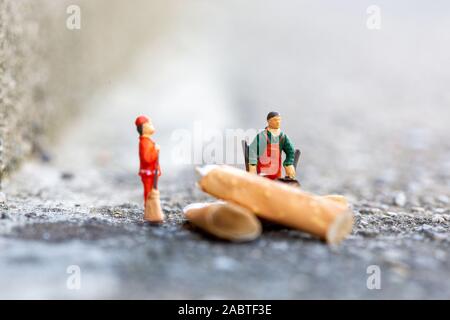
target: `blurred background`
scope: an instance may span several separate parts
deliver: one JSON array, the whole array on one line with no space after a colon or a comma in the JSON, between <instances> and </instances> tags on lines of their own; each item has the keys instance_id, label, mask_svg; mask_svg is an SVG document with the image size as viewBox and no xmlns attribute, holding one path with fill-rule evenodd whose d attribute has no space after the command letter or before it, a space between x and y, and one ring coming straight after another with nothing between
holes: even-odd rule
<instances>
[{"instance_id":1,"label":"blurred background","mask_svg":"<svg viewBox=\"0 0 450 320\"><path fill-rule=\"evenodd\" d=\"M446 30L450 23L445 15L446 1L437 1L431 6L422 1L378 1L380 29L371 29L366 25L373 15L366 11L373 3L346 1L338 5L325 1L285 1L281 4L275 1L216 2L198 1L136 1L131 5L124 1L2 1L6 16L26 16L13 27L13 18L5 19L4 28L10 29L12 46L22 36L30 36L29 43L18 45L12 57L29 45L31 50L10 68L22 69L20 76L30 82L30 89L1 106L6 117L17 107L15 101L30 95L17 118L30 118L31 126L47 132L61 132L50 129L73 125L75 115L105 107L104 117L114 111L130 123L139 112L152 116L165 136L177 129L191 129L194 122L199 121L208 128L264 128L266 112L276 109L283 114L285 132L293 136L306 157L321 162L335 174L358 171L375 166L377 174L399 162L398 153L406 152L405 158L435 157L430 139L444 144L448 135L446 127L449 117L449 94L445 87L449 74L446 69L448 55ZM65 23L71 15L65 9L74 4L81 8L81 30L69 30ZM11 129L9 135L26 135L26 130ZM127 123L116 118L107 119L115 126ZM126 136L129 131L124 124L119 136ZM25 143L36 138L29 134L23 139ZM429 146L430 150L418 150L419 144ZM97 126L108 121L89 120ZM321 157L324 152L335 159L329 164L329 157ZM10 79L22 82L15 73Z\"/></svg>"},{"instance_id":2,"label":"blurred background","mask_svg":"<svg viewBox=\"0 0 450 320\"><path fill-rule=\"evenodd\" d=\"M63 208L46 217L49 221L66 219L65 207L76 205L88 208L129 204L141 206L140 182L137 177L137 136L133 120L140 114L149 114L158 130L155 139L161 146L163 171L162 190L167 211L180 215L180 206L204 197L194 187L193 165L179 166L176 160L174 133L184 132L194 138L196 125L202 127L201 141L193 142L193 154L211 139L211 129L224 133L226 129L263 129L268 111L279 111L283 118L283 130L303 152L297 174L304 188L311 192L344 194L357 205L368 205L381 211L412 212L418 207L420 213L445 214L449 212L450 180L450 92L446 89L450 81L448 1L341 1L247 0L243 1L169 0L93 0L89 1L23 0L0 0L0 129L3 197L14 203L17 215L44 210L47 206ZM413 261L415 244L390 242L402 231L414 238L424 221L414 217L390 232L381 223L374 238L394 250L387 265L408 269L393 274L395 284L382 297L424 297L438 286L442 294L449 294L450 285L433 278L420 284L427 270L448 271L448 255L442 253L448 242L433 243L422 251L437 253L421 266ZM58 238L61 229L45 226L11 232L19 225L37 222L11 219L1 230L5 238L34 240L37 246L45 245L54 234L59 241L86 240L77 230ZM340 288L339 284L326 282L311 291L282 286L289 276L288 270L273 293L285 297L371 297L362 284L331 294L329 288ZM238 284L221 292L220 276L216 287L180 290L180 297L274 297L258 288L242 292ZM77 5L81 10L81 29L72 31L66 27L69 5ZM47 296L42 290L53 286L37 284L31 297L74 297L63 290L49 289ZM356 268L377 259L375 250L373 255L355 256L352 266L337 263L335 270ZM86 231L89 239L117 237L106 229ZM10 283L7 277L2 277L0 284L16 288L16 296L30 282ZM348 248L365 246L364 234L355 232ZM219 268L235 268L233 264L214 249L219 258ZM114 272L105 279L121 288L122 275ZM82 297L104 297L95 285ZM108 269L120 262L109 256L100 259ZM324 275L311 270L304 266L305 278ZM207 256L208 248L194 250L194 257ZM410 293L399 285L414 279ZM162 297L170 297L173 292L162 284ZM184 272L178 269L163 275L167 279ZM248 253L244 247L239 247L231 256ZM16 248L16 243L2 240L5 248ZM62 173L75 178L69 183L60 179ZM242 271L240 279L259 281ZM165 233L149 235L166 242ZM141 288L142 297L158 297ZM305 250L324 250L307 243ZM378 29L370 28L374 18L380 24ZM81 222L85 218L82 213L72 212ZM180 231L180 221L174 221L175 233ZM367 9L375 4L379 16ZM440 232L448 236L448 222ZM333 253L320 251L325 260ZM111 297L122 297L114 289ZM45 232L51 236L42 243ZM136 269L143 262L136 258ZM4 208L5 212L11 216L11 208ZM357 278L365 278L364 269Z\"/></svg>"}]
</instances>

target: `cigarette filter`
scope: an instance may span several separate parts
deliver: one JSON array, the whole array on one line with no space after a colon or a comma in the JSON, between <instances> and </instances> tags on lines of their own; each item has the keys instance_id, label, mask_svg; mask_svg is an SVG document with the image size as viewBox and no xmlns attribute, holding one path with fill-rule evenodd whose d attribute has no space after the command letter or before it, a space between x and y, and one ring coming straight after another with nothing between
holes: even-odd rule
<instances>
[{"instance_id":1,"label":"cigarette filter","mask_svg":"<svg viewBox=\"0 0 450 320\"><path fill-rule=\"evenodd\" d=\"M250 241L256 239L261 233L261 225L259 221L253 213L246 209L237 205L228 203L196 203L185 207L183 211L190 222L201 229L219 238L237 242Z\"/></svg>"},{"instance_id":2,"label":"cigarette filter","mask_svg":"<svg viewBox=\"0 0 450 320\"><path fill-rule=\"evenodd\" d=\"M346 201L333 197L329 199L305 192L298 188L255 175L239 169L228 166L207 166L196 169L202 177L199 182L199 187L205 192L216 197L239 205L253 212L260 217L281 224L313 234L330 243L337 243L344 239L352 230L353 215L348 206Z\"/></svg>"}]
</instances>

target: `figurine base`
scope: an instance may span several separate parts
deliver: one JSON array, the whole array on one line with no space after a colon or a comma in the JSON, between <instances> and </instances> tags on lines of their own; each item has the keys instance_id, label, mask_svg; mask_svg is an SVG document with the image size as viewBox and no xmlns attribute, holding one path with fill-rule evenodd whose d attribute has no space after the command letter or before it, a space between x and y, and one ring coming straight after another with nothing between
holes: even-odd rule
<instances>
[{"instance_id":1,"label":"figurine base","mask_svg":"<svg viewBox=\"0 0 450 320\"><path fill-rule=\"evenodd\" d=\"M285 178L280 178L275 181L278 181L295 187L301 187L301 185L299 181L295 179L287 177L283 177Z\"/></svg>"},{"instance_id":2,"label":"figurine base","mask_svg":"<svg viewBox=\"0 0 450 320\"><path fill-rule=\"evenodd\" d=\"M149 222L156 223L161 223L164 221L165 217L162 211L160 203L160 194L158 190L154 189L153 189L150 194L149 194L145 205L144 220Z\"/></svg>"}]
</instances>

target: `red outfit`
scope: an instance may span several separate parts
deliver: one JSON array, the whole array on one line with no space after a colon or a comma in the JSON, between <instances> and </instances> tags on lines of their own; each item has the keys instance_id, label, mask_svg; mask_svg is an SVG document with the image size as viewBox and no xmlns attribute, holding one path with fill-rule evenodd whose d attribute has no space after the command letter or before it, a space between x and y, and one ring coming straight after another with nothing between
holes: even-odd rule
<instances>
[{"instance_id":1,"label":"red outfit","mask_svg":"<svg viewBox=\"0 0 450 320\"><path fill-rule=\"evenodd\" d=\"M158 152L155 147L155 144L150 138L141 136L139 144L140 169L139 174L143 183L144 189L144 201L146 201L148 194L152 191L155 173L155 169L158 169L158 176L162 175L159 164L159 161L157 165L158 156Z\"/></svg>"},{"instance_id":2,"label":"red outfit","mask_svg":"<svg viewBox=\"0 0 450 320\"><path fill-rule=\"evenodd\" d=\"M268 137L267 133L265 134L267 143L266 149L258 159L257 168L257 173L262 175L273 180L281 178L282 174L282 167L281 158L280 143L272 143Z\"/></svg>"}]
</instances>

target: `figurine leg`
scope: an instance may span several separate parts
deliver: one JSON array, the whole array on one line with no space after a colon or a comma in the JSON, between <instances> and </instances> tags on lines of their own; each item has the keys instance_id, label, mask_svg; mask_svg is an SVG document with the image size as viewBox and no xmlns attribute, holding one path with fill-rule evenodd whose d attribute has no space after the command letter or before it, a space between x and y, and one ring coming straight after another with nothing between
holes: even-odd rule
<instances>
[{"instance_id":1,"label":"figurine leg","mask_svg":"<svg viewBox=\"0 0 450 320\"><path fill-rule=\"evenodd\" d=\"M145 206L144 220L155 223L159 223L163 222L165 217L162 211L160 203L160 194L158 190L156 189L152 189L148 196Z\"/></svg>"},{"instance_id":2,"label":"figurine leg","mask_svg":"<svg viewBox=\"0 0 450 320\"><path fill-rule=\"evenodd\" d=\"M144 203L148 202L147 201L148 196L150 193L152 189L153 185L153 177L151 176L143 176L142 179L142 181L144 189Z\"/></svg>"}]
</instances>

